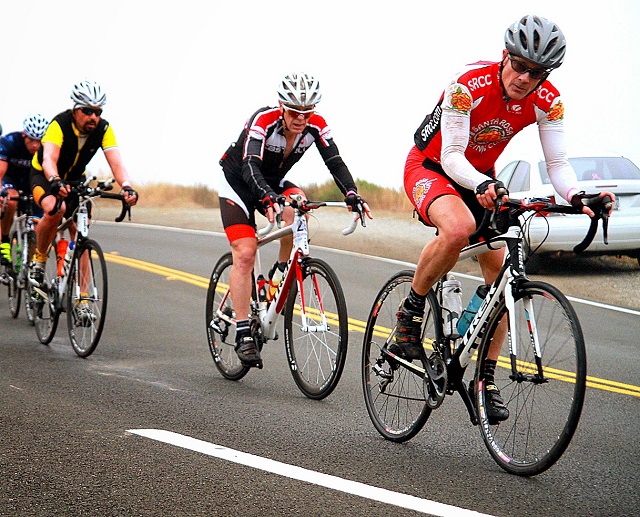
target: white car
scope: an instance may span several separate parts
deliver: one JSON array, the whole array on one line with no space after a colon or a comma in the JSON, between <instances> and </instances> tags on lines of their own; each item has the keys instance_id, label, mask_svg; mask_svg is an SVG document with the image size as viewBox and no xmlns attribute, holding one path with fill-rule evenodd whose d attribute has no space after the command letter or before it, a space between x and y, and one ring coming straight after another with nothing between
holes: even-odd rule
<instances>
[{"instance_id":1,"label":"white car","mask_svg":"<svg viewBox=\"0 0 640 517\"><path fill-rule=\"evenodd\" d=\"M569 158L580 183L580 189L588 193L610 191L616 195L614 211L609 219L608 246L603 243L601 222L593 242L583 254L598 255L629 256L637 259L640 265L640 169L628 159L618 155L580 156ZM536 273L546 257L552 254L559 255L572 252L574 246L582 241L588 230L590 219L585 215L550 214L552 215L530 217L524 230L529 240L529 249L532 253L527 263L527 272ZM497 176L505 185L513 198L549 197L558 203L566 203L553 188L544 161L516 160L505 166Z\"/></svg>"}]
</instances>

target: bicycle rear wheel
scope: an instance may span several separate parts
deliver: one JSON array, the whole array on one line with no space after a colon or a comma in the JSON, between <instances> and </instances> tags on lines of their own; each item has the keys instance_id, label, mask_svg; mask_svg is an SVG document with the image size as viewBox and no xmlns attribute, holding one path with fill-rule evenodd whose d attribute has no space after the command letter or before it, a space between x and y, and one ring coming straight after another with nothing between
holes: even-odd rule
<instances>
[{"instance_id":1,"label":"bicycle rear wheel","mask_svg":"<svg viewBox=\"0 0 640 517\"><path fill-rule=\"evenodd\" d=\"M238 380L242 378L249 372L250 368L242 364L235 351L235 325L230 321L235 318L235 311L233 307L233 302L229 294L229 281L231 268L233 263L232 254L229 252L222 256L213 269L207 293L205 315L206 332L210 350L215 366L224 377L231 380Z\"/></svg>"},{"instance_id":2,"label":"bicycle rear wheel","mask_svg":"<svg viewBox=\"0 0 640 517\"><path fill-rule=\"evenodd\" d=\"M49 344L56 332L59 320L60 310L58 299L57 266L57 259L54 246L50 247L45 267L45 273L43 281L39 289L33 286L28 277L26 281L27 287L27 294L34 312L34 324L37 337L42 344Z\"/></svg>"},{"instance_id":3,"label":"bicycle rear wheel","mask_svg":"<svg viewBox=\"0 0 640 517\"><path fill-rule=\"evenodd\" d=\"M96 241L89 239L78 244L79 248L74 254L68 274L68 282L66 296L67 323L70 340L75 353L81 357L87 357L93 353L100 340L106 318L108 297L108 284L106 264L102 249Z\"/></svg>"},{"instance_id":4,"label":"bicycle rear wheel","mask_svg":"<svg viewBox=\"0 0 640 517\"><path fill-rule=\"evenodd\" d=\"M28 258L31 257L36 247L36 236L35 231L29 231L26 238L27 246L26 255L24 249L22 252L22 257L27 259L27 260L22 260L21 270L17 277L18 281L18 285L26 289L26 287L29 282L28 276ZM24 297L26 317L28 321L31 325L34 325L35 315L35 311L32 304L31 298L26 293Z\"/></svg>"},{"instance_id":5,"label":"bicycle rear wheel","mask_svg":"<svg viewBox=\"0 0 640 517\"><path fill-rule=\"evenodd\" d=\"M480 376L493 334L506 310L504 304L500 307L500 314L489 322L488 331L479 349L480 363L475 375L478 386L476 397L480 427L485 444L493 458L504 470L517 475L530 476L544 472L560 458L567 448L577 427L584 401L586 380L586 354L583 335L575 312L568 300L557 288L542 282L526 282L517 290L515 304L515 314L510 315L513 324L509 324L509 336L517 345L517 355L511 356L508 338L504 339L495 376L495 381L509 410L509 418L498 424L490 424L484 409L484 395ZM539 354L535 350L534 342L539 346Z\"/></svg>"},{"instance_id":6,"label":"bicycle rear wheel","mask_svg":"<svg viewBox=\"0 0 640 517\"><path fill-rule=\"evenodd\" d=\"M415 436L422 428L431 414L431 408L426 404L427 389L422 378L406 368L382 352L392 343L397 319L396 314L401 303L409 293L414 272L406 270L397 273L388 280L377 295L369 315L365 331L361 366L362 384L367 411L377 431L388 440L396 442L404 442ZM427 308L425 312L423 334L423 346L430 349L432 343L440 337L436 315L438 305L432 289L427 296Z\"/></svg>"},{"instance_id":7,"label":"bicycle rear wheel","mask_svg":"<svg viewBox=\"0 0 640 517\"><path fill-rule=\"evenodd\" d=\"M22 255L21 244L18 239L17 232L13 232L10 237L10 246L11 266L6 268L8 295L10 313L13 318L17 318L20 312L20 308L22 289L19 283L20 272L22 267Z\"/></svg>"},{"instance_id":8,"label":"bicycle rear wheel","mask_svg":"<svg viewBox=\"0 0 640 517\"><path fill-rule=\"evenodd\" d=\"M301 288L295 280L291 285L284 309L285 346L290 369L295 382L304 395L312 399L319 400L328 396L338 384L344 367L348 345L348 324L347 307L342 289L337 276L331 267L323 261L315 258L306 258L301 264L302 281Z\"/></svg>"}]
</instances>

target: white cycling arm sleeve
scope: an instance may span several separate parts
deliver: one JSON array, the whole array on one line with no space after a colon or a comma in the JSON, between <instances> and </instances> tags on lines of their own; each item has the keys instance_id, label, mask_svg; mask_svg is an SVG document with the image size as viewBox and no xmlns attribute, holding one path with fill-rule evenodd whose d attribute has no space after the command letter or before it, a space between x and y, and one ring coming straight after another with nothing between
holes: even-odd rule
<instances>
[{"instance_id":1,"label":"white cycling arm sleeve","mask_svg":"<svg viewBox=\"0 0 640 517\"><path fill-rule=\"evenodd\" d=\"M470 131L470 119L468 115L463 115L445 108L442 113L441 126L442 140L441 163L444 170L450 178L463 187L473 190L479 185L490 178L476 170L466 158L464 153L468 144Z\"/></svg>"},{"instance_id":2,"label":"white cycling arm sleeve","mask_svg":"<svg viewBox=\"0 0 640 517\"><path fill-rule=\"evenodd\" d=\"M548 173L555 190L566 200L570 201L572 196L579 191L577 179L575 172L567 159L564 132L561 125L550 125L541 123L539 126L539 133Z\"/></svg>"}]
</instances>

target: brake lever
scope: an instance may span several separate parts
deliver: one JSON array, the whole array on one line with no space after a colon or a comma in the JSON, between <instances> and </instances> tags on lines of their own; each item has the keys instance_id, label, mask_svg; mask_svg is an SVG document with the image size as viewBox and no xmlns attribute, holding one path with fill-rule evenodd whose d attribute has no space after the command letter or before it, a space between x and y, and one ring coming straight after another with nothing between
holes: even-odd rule
<instances>
[{"instance_id":1,"label":"brake lever","mask_svg":"<svg viewBox=\"0 0 640 517\"><path fill-rule=\"evenodd\" d=\"M613 206L613 202L609 196L605 196L602 198L601 211L602 222L603 238L604 245L608 245L608 225L609 213Z\"/></svg>"}]
</instances>

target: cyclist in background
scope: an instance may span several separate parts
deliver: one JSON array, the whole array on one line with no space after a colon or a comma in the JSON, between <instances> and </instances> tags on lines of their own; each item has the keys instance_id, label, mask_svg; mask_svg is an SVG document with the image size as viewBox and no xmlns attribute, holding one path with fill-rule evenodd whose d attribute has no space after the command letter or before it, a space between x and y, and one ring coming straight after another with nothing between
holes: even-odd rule
<instances>
[{"instance_id":1,"label":"cyclist in background","mask_svg":"<svg viewBox=\"0 0 640 517\"><path fill-rule=\"evenodd\" d=\"M26 193L30 191L29 184L31 161L40 146L42 138L49 123L48 119L40 114L33 114L24 119L22 131L12 132L0 138L0 196L14 197L19 195L19 191ZM0 223L1 240L0 245L0 260L3 265L7 265L11 262L9 235L12 223L19 206L18 201L8 199L6 203L5 213ZM42 208L34 207L33 215L36 220L42 216Z\"/></svg>"},{"instance_id":2,"label":"cyclist in background","mask_svg":"<svg viewBox=\"0 0 640 517\"><path fill-rule=\"evenodd\" d=\"M224 173L219 186L220 209L223 225L232 249L233 263L230 276L230 289L237 315L236 340L236 351L241 361L248 366L261 366L259 351L251 335L248 316L250 311L251 279L257 248L255 209L264 214L271 223L280 211L279 202L293 194L305 194L302 190L284 177L310 147L315 144L341 192L350 210L363 210L368 217L372 218L368 205L358 194L356 185L349 170L340 155L325 119L314 110L322 95L318 80L306 73L292 73L284 77L277 89L279 102L277 107L265 107L258 110L248 119L237 141L230 146L219 162ZM292 235L281 239L278 261L270 273L270 277L278 270L283 271L293 245ZM287 207L282 216L287 224L293 223L293 210Z\"/></svg>"},{"instance_id":3,"label":"cyclist in background","mask_svg":"<svg viewBox=\"0 0 640 517\"><path fill-rule=\"evenodd\" d=\"M56 232L63 216L68 218L77 207L79 200L77 195L70 195L69 181L80 181L85 179L85 167L101 147L116 181L121 187L127 203L135 205L139 196L131 186L129 175L122 161L113 129L107 121L101 117L107 97L98 83L86 80L74 85L70 97L73 102L73 108L56 115L47 129L42 139L42 146L34 156L31 165L30 181L35 202L44 210L44 214L36 229L37 248L32 261L30 277L38 283L42 283L48 250L55 237ZM58 197L63 200L59 211L52 215ZM71 239L75 241L75 224L69 227Z\"/></svg>"},{"instance_id":4,"label":"cyclist in background","mask_svg":"<svg viewBox=\"0 0 640 517\"><path fill-rule=\"evenodd\" d=\"M541 16L526 15L509 27L505 34L505 47L500 62L479 62L469 66L450 81L435 108L425 119L415 133L413 146L406 161L404 175L405 190L423 222L437 229L436 237L426 245L420 255L410 293L399 309L395 345L407 359L420 358L421 331L426 295L433 285L455 265L463 248L481 220L485 209L493 209L496 196L495 162L513 136L530 124L537 123L547 168L554 187L559 194L574 205L583 207L583 212L593 217L593 212L583 205L575 173L566 157L563 124L564 107L559 92L547 79L550 73L564 62L566 47L565 37L557 25ZM493 379L497 359L506 330L504 321L490 350L484 374L488 415L493 421L508 419L508 410ZM485 252L477 257L485 283L493 283L503 262L504 249Z\"/></svg>"}]
</instances>

